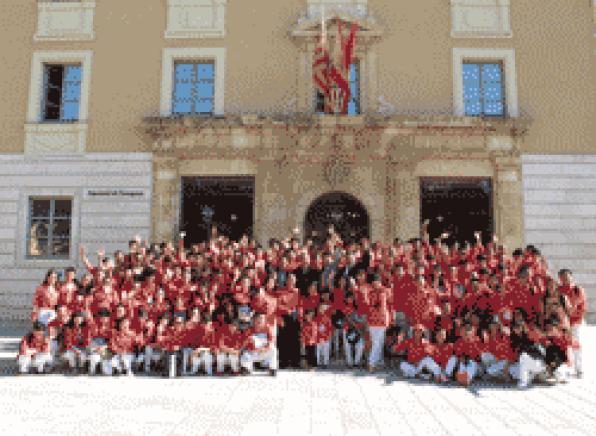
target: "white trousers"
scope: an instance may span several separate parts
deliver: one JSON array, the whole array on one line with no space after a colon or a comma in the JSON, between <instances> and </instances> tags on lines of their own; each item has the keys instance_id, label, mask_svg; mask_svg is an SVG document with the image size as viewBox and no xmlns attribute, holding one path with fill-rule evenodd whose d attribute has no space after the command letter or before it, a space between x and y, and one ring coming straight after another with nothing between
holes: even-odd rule
<instances>
[{"instance_id":1,"label":"white trousers","mask_svg":"<svg viewBox=\"0 0 596 436\"><path fill-rule=\"evenodd\" d=\"M213 371L213 355L209 352L203 351L198 355L192 355L191 359L192 365L191 374L197 374L200 368L202 367L208 375L212 375Z\"/></svg>"},{"instance_id":2,"label":"white trousers","mask_svg":"<svg viewBox=\"0 0 596 436\"><path fill-rule=\"evenodd\" d=\"M529 386L535 377L546 372L546 365L542 359L533 358L525 352L520 355L519 362L519 376L518 387L525 387Z\"/></svg>"},{"instance_id":3,"label":"white trousers","mask_svg":"<svg viewBox=\"0 0 596 436\"><path fill-rule=\"evenodd\" d=\"M558 382L566 382L574 372L573 368L568 365L564 363L565 364L561 364L558 368L557 367L554 373L555 377Z\"/></svg>"},{"instance_id":4,"label":"white trousers","mask_svg":"<svg viewBox=\"0 0 596 436\"><path fill-rule=\"evenodd\" d=\"M385 337L386 327L369 327L369 331L371 339L371 349L368 358L368 364L372 367L379 366L379 364L383 363L383 356Z\"/></svg>"},{"instance_id":5,"label":"white trousers","mask_svg":"<svg viewBox=\"0 0 596 436\"><path fill-rule=\"evenodd\" d=\"M135 356L131 353L123 353L121 354L117 354L112 357L111 361L112 369L116 369L120 372L124 371L128 374L132 374L132 363Z\"/></svg>"},{"instance_id":6,"label":"white trousers","mask_svg":"<svg viewBox=\"0 0 596 436\"><path fill-rule=\"evenodd\" d=\"M347 366L360 365L362 358L364 350L364 339L360 337L360 340L354 344L351 344L347 339L347 332L344 330L343 337L344 351L346 359Z\"/></svg>"},{"instance_id":7,"label":"white trousers","mask_svg":"<svg viewBox=\"0 0 596 436\"><path fill-rule=\"evenodd\" d=\"M506 359L502 359L504 360L496 360L486 368L486 372L489 376L494 377L505 375L505 369L508 362Z\"/></svg>"},{"instance_id":8,"label":"white trousers","mask_svg":"<svg viewBox=\"0 0 596 436\"><path fill-rule=\"evenodd\" d=\"M318 366L325 365L329 365L330 353L330 340L322 342L316 344L316 350L317 364Z\"/></svg>"},{"instance_id":9,"label":"white trousers","mask_svg":"<svg viewBox=\"0 0 596 436\"><path fill-rule=\"evenodd\" d=\"M233 372L239 372L239 367L240 359L239 355L224 353L217 353L216 358L217 371L220 373L224 372L226 364L229 364Z\"/></svg>"},{"instance_id":10,"label":"white trousers","mask_svg":"<svg viewBox=\"0 0 596 436\"><path fill-rule=\"evenodd\" d=\"M89 356L89 375L95 375L98 365L101 364L101 372L105 375L112 375L112 359L105 359L98 353L92 352Z\"/></svg>"},{"instance_id":11,"label":"white trousers","mask_svg":"<svg viewBox=\"0 0 596 436\"><path fill-rule=\"evenodd\" d=\"M469 360L467 364L463 363L465 362L460 362L458 368L458 372L462 372L467 374L469 382L473 382L472 381L476 376L478 374L479 366L477 362L473 360Z\"/></svg>"},{"instance_id":12,"label":"white trousers","mask_svg":"<svg viewBox=\"0 0 596 436\"><path fill-rule=\"evenodd\" d=\"M581 339L582 326L585 324L585 320L581 322L583 323L572 326L572 336L575 341L580 345L578 349L573 349L573 355L574 367L576 374L583 372L582 361L582 351L580 339Z\"/></svg>"},{"instance_id":13,"label":"white trousers","mask_svg":"<svg viewBox=\"0 0 596 436\"><path fill-rule=\"evenodd\" d=\"M260 362L265 364L269 369L274 370L278 370L278 351L276 347L273 347L263 351L248 351L243 353L240 360L241 366L252 373L255 362Z\"/></svg>"},{"instance_id":14,"label":"white trousers","mask_svg":"<svg viewBox=\"0 0 596 436\"><path fill-rule=\"evenodd\" d=\"M35 367L38 373L43 372L45 365L52 365L52 356L48 353L38 353L34 355L19 355L18 358L19 373L28 373L31 367Z\"/></svg>"},{"instance_id":15,"label":"white trousers","mask_svg":"<svg viewBox=\"0 0 596 436\"><path fill-rule=\"evenodd\" d=\"M452 377L454 370L457 365L459 360L457 356L451 356L448 360L444 371L444 375L449 378Z\"/></svg>"},{"instance_id":16,"label":"white trousers","mask_svg":"<svg viewBox=\"0 0 596 436\"><path fill-rule=\"evenodd\" d=\"M413 378L418 374L425 369L432 373L437 378L441 373L441 368L430 356L426 356L417 363L419 364L412 364L406 361L401 362L400 368L404 376L408 378Z\"/></svg>"},{"instance_id":17,"label":"white trousers","mask_svg":"<svg viewBox=\"0 0 596 436\"><path fill-rule=\"evenodd\" d=\"M73 350L67 350L62 354L63 359L67 362L70 368L77 368L82 367L87 359L87 355L86 351L82 350L77 351Z\"/></svg>"}]
</instances>

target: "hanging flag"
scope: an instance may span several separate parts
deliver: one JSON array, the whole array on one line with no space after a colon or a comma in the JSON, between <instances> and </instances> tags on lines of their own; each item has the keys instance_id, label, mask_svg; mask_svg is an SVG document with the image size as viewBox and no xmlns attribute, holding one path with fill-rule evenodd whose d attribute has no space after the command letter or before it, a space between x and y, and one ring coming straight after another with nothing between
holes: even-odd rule
<instances>
[{"instance_id":1,"label":"hanging flag","mask_svg":"<svg viewBox=\"0 0 596 436\"><path fill-rule=\"evenodd\" d=\"M357 23L352 23L347 39L344 38L341 20L337 20L337 34L329 74L330 82L330 88L335 87L339 93L341 100L341 114L347 114L349 100L351 95L350 86L350 80L349 76L350 66L353 60L353 56L355 47L355 38L358 28Z\"/></svg>"},{"instance_id":2,"label":"hanging flag","mask_svg":"<svg viewBox=\"0 0 596 436\"><path fill-rule=\"evenodd\" d=\"M321 28L321 36L314 52L312 69L313 73L313 78L315 89L323 95L325 103L325 112L327 112L327 105L329 94L329 66L330 60L329 51L327 45L327 39L325 17L323 10Z\"/></svg>"}]
</instances>

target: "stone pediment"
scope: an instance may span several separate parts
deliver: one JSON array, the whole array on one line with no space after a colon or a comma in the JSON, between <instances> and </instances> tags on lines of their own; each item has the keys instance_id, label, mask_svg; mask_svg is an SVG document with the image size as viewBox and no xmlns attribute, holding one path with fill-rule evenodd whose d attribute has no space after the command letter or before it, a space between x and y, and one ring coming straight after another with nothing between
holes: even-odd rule
<instances>
[{"instance_id":1,"label":"stone pediment","mask_svg":"<svg viewBox=\"0 0 596 436\"><path fill-rule=\"evenodd\" d=\"M325 22L328 34L331 38L335 35L337 30L337 23L342 22L343 29L349 29L352 23L358 24L359 30L356 37L363 40L381 37L383 32L379 25L371 17L363 17L351 14L345 11L337 11L325 17ZM292 37L300 39L305 38L307 39L320 37L322 28L322 21L320 17L302 17L290 32Z\"/></svg>"}]
</instances>

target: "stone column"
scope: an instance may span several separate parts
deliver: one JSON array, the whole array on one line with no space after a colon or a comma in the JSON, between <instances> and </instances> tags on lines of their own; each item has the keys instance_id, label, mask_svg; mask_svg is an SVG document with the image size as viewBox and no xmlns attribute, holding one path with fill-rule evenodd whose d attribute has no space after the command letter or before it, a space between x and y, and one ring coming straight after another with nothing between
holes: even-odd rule
<instances>
[{"instance_id":1,"label":"stone column","mask_svg":"<svg viewBox=\"0 0 596 436\"><path fill-rule=\"evenodd\" d=\"M178 173L178 162L177 158L158 156L154 156L153 169L153 197L152 204L153 240L157 242L173 240L178 227L180 200L180 179Z\"/></svg>"},{"instance_id":2,"label":"stone column","mask_svg":"<svg viewBox=\"0 0 596 436\"><path fill-rule=\"evenodd\" d=\"M523 195L521 171L521 161L519 156L500 156L498 155L493 157L495 176L493 203L495 219L495 232L503 244L507 246L510 251L523 245L524 241L523 232Z\"/></svg>"},{"instance_id":3,"label":"stone column","mask_svg":"<svg viewBox=\"0 0 596 436\"><path fill-rule=\"evenodd\" d=\"M410 238L419 236L420 222L420 186L418 177L415 175L416 161L396 161L393 167L394 175L393 175L395 187L395 206L392 211L395 215L392 234L393 237L399 237L406 240Z\"/></svg>"}]
</instances>

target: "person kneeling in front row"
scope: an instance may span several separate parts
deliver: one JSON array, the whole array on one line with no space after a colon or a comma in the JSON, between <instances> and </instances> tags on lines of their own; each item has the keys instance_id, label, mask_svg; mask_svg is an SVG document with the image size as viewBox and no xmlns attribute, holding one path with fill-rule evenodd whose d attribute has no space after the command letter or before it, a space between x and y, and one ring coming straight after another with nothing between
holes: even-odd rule
<instances>
[{"instance_id":1,"label":"person kneeling in front row","mask_svg":"<svg viewBox=\"0 0 596 436\"><path fill-rule=\"evenodd\" d=\"M29 372L32 366L35 367L38 373L43 373L45 368L52 364L52 360L50 352L50 340L45 334L43 325L36 321L33 326L33 330L21 340L19 351L17 358L19 367L19 373L23 374Z\"/></svg>"},{"instance_id":2,"label":"person kneeling in front row","mask_svg":"<svg viewBox=\"0 0 596 436\"><path fill-rule=\"evenodd\" d=\"M247 340L245 344L246 351L241 355L241 365L249 374L253 374L253 367L254 363L259 362L268 367L270 375L275 376L278 368L278 358L273 327L267 324L264 313L258 313L256 317L254 326L249 330Z\"/></svg>"}]
</instances>

